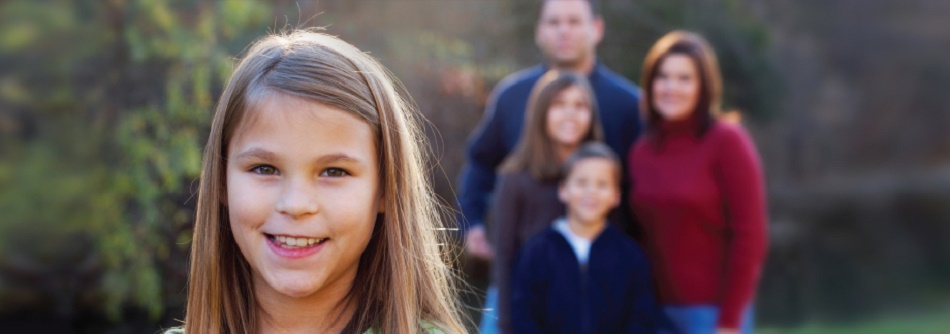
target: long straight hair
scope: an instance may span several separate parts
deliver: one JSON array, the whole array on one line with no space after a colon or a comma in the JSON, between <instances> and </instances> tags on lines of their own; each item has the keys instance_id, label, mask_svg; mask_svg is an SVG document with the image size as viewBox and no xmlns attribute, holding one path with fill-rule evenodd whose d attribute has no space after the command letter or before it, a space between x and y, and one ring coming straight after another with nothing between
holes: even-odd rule
<instances>
[{"instance_id":1,"label":"long straight hair","mask_svg":"<svg viewBox=\"0 0 950 334\"><path fill-rule=\"evenodd\" d=\"M217 104L204 156L192 246L187 307L184 328L186 333L259 333L262 321L254 291L250 267L235 243L230 226L226 204L225 173L228 143L250 112L261 113L254 107L268 94L279 93L306 99L344 110L364 121L373 129L379 154L380 186L384 200L385 213L379 215L370 242L360 258L356 278L344 302L355 307L353 317L346 320L345 332L361 332L371 328L379 333L419 333L422 323L429 323L451 333L464 332L456 299L456 277L447 263L449 253L440 245L450 245L440 221L441 206L434 197L426 172L428 147L418 122L421 117L396 79L377 61L353 46L335 37L309 30L299 30L265 37L252 44L230 78Z\"/></svg>"},{"instance_id":2,"label":"long straight hair","mask_svg":"<svg viewBox=\"0 0 950 334\"><path fill-rule=\"evenodd\" d=\"M716 119L720 113L722 90L722 83L720 71L715 51L701 35L687 31L677 30L664 35L652 46L645 59L642 70L641 84L642 89L641 107L650 126L650 132L653 137L657 137L657 132L664 119L654 105L655 100L653 83L664 60L670 55L684 55L690 58L696 66L700 81L700 89L699 98L691 116L698 120L700 124L697 135L701 137Z\"/></svg>"},{"instance_id":3,"label":"long straight hair","mask_svg":"<svg viewBox=\"0 0 950 334\"><path fill-rule=\"evenodd\" d=\"M596 99L587 79L578 74L568 71L551 70L544 74L536 83L532 90L525 115L525 123L522 135L515 149L501 165L500 171L504 173L510 173L526 171L536 180L557 180L561 171L561 162L557 157L555 144L547 132L547 125L548 113L553 101L558 94L570 87L578 87L584 92L588 99L591 113L591 122L581 142L594 141L603 141L603 132Z\"/></svg>"}]
</instances>

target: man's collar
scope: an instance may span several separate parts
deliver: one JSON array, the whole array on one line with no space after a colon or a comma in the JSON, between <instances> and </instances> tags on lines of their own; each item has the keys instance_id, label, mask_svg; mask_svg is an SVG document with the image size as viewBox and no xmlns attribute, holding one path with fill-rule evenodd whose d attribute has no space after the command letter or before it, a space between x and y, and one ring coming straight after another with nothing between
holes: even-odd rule
<instances>
[{"instance_id":1,"label":"man's collar","mask_svg":"<svg viewBox=\"0 0 950 334\"><path fill-rule=\"evenodd\" d=\"M588 80L592 82L600 76L600 72L604 71L604 66L598 57L597 58L591 70L587 75ZM541 62L542 73L546 73L548 71L552 69L548 62Z\"/></svg>"}]
</instances>

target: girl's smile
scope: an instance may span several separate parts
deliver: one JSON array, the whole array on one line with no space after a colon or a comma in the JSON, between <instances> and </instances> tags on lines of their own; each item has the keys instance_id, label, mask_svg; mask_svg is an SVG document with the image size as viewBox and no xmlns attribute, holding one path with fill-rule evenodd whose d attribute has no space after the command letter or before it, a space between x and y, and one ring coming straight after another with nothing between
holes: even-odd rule
<instances>
[{"instance_id":1,"label":"girl's smile","mask_svg":"<svg viewBox=\"0 0 950 334\"><path fill-rule=\"evenodd\" d=\"M273 235L265 233L271 250L276 254L283 257L291 259L303 258L316 253L322 248L323 244L329 241L329 238L318 238L296 237L280 235Z\"/></svg>"}]
</instances>

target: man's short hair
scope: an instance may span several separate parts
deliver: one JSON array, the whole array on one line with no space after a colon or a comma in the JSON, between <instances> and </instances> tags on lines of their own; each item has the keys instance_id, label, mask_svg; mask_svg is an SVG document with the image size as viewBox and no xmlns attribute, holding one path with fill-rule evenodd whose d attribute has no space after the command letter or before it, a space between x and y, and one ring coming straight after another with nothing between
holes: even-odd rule
<instances>
[{"instance_id":1,"label":"man's short hair","mask_svg":"<svg viewBox=\"0 0 950 334\"><path fill-rule=\"evenodd\" d=\"M592 16L596 18L601 16L602 15L600 1L598 0L580 0L587 2L590 6L593 15ZM541 0L540 3L543 6L545 2L550 1L556 1L554 0Z\"/></svg>"}]
</instances>

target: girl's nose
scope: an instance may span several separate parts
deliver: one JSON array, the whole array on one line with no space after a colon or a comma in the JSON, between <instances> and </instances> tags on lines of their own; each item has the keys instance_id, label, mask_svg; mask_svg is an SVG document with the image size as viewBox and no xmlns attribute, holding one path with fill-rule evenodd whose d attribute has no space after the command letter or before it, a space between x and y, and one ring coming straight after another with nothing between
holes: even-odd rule
<instances>
[{"instance_id":1,"label":"girl's nose","mask_svg":"<svg viewBox=\"0 0 950 334\"><path fill-rule=\"evenodd\" d=\"M292 218L297 219L315 214L319 211L319 207L317 199L317 193L315 187L308 185L301 185L290 185L285 188L275 208L279 213L291 216Z\"/></svg>"}]
</instances>

